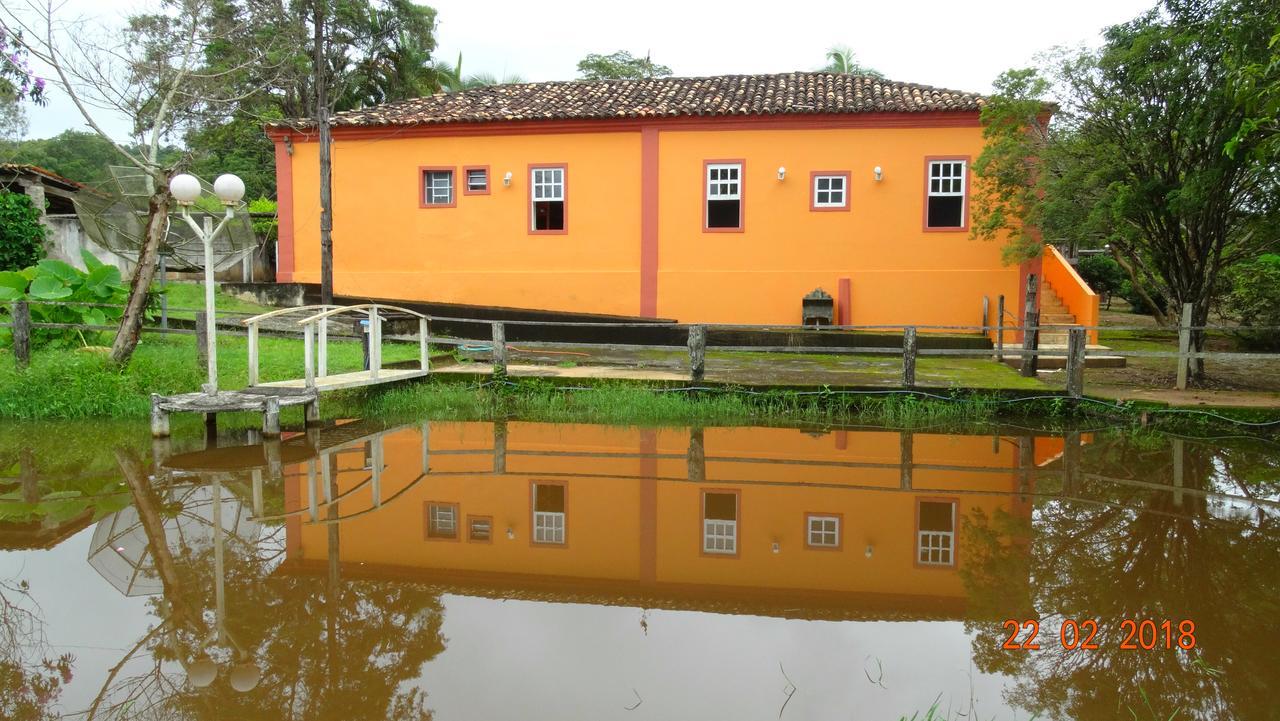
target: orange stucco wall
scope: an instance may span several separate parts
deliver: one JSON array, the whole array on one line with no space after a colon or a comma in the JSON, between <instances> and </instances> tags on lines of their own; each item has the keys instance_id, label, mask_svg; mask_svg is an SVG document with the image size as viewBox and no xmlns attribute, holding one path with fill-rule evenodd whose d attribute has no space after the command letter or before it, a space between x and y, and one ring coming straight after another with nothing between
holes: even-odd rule
<instances>
[{"instance_id":1,"label":"orange stucco wall","mask_svg":"<svg viewBox=\"0 0 1280 721\"><path fill-rule=\"evenodd\" d=\"M978 157L983 139L975 117L937 127L859 126L825 128L821 122L745 128L710 121L680 125L593 131L452 134L440 131L373 136L334 134L334 275L336 292L346 295L627 315L655 315L685 322L798 324L801 296L819 286L836 297L842 279L850 280L849 324L978 325L985 295L994 311L996 295L1018 298L1019 270L1001 264L1001 244L970 239L967 230L928 232L923 229L927 156ZM317 145L298 135L291 140L291 187L280 189L292 202L292 252L282 256L282 279L319 282ZM744 231L703 232L704 160L744 159ZM535 235L528 233L529 164L567 163L567 234ZM486 195L457 194L455 208L420 208L419 167L455 167L460 187L463 166L489 166L492 191ZM810 171L848 171L850 212L815 212L810 209ZM883 181L872 178L875 166L883 168ZM787 169L785 180L776 178L779 165ZM501 184L506 172L513 174L510 186Z\"/></svg>"},{"instance_id":2,"label":"orange stucco wall","mask_svg":"<svg viewBox=\"0 0 1280 721\"><path fill-rule=\"evenodd\" d=\"M976 509L1017 511L1016 443L1009 439L915 434L913 440L914 490L900 490L901 435L894 432L847 432L815 436L791 429L707 429L704 433L706 481L688 480L689 431L511 423L507 429L506 474L492 474L493 455L455 453L493 448L493 425L433 423L429 425L430 475L413 485L421 469L421 430L411 428L386 434L382 496L405 492L376 512L358 516L341 524L340 561L355 566L476 574L480 577L515 575L712 587L750 587L800 591L914 595L959 599L964 595L959 570L965 562L965 537L960 519ZM957 501L957 564L950 567L919 567L915 562L915 512L919 500L940 498ZM738 555L718 558L701 552L701 493L710 489L740 492ZM533 481L565 483L566 546L531 544L531 485ZM425 540L425 506L430 502L458 504L459 521L472 514L493 517L493 541ZM841 550L809 550L805 544L805 513L843 514ZM290 527L291 560L322 561L327 557L329 537L324 524ZM340 491L351 489L370 475L348 454L338 465L357 468L337 475ZM370 506L368 487L345 498L338 506L345 516ZM306 473L296 467L286 482L303 487L288 496L305 500ZM861 462L885 467L840 467L836 462ZM747 459L787 460L795 464L747 463ZM555 451L555 456L527 455L531 451Z\"/></svg>"}]
</instances>

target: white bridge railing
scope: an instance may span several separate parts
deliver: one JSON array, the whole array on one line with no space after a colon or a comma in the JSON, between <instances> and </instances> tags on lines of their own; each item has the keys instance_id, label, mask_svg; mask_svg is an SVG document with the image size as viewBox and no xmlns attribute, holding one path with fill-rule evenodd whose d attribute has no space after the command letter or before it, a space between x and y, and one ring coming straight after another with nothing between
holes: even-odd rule
<instances>
[{"instance_id":1,"label":"white bridge railing","mask_svg":"<svg viewBox=\"0 0 1280 721\"><path fill-rule=\"evenodd\" d=\"M382 373L382 324L388 311L417 318L421 372L429 372L428 316L409 309L385 304L369 303L354 305L314 305L282 309L247 318L243 322L248 331L248 385L253 386L260 384L259 335L263 320L282 320L286 315L309 314L295 323L302 326L304 341L305 386L314 390L318 378L328 377L328 323L330 319L346 314L366 316L368 327L369 378L376 381Z\"/></svg>"}]
</instances>

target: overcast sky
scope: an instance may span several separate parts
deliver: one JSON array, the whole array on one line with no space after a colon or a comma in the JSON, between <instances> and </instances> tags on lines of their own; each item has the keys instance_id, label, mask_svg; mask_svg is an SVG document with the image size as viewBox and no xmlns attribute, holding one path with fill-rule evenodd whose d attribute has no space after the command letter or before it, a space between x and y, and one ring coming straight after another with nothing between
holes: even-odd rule
<instances>
[{"instance_id":1,"label":"overcast sky","mask_svg":"<svg viewBox=\"0 0 1280 721\"><path fill-rule=\"evenodd\" d=\"M528 80L572 79L576 74L576 62L588 53L609 53L621 48L671 67L677 75L764 73L814 69L824 64L824 50L837 43L852 46L862 63L882 71L888 78L985 93L1001 70L1030 64L1037 53L1058 45L1097 44L1102 28L1131 18L1154 4L1154 0L1078 0L1068 3L1038 3L1025 0L981 0L975 4L948 0L846 1L794 0L760 4L738 0L652 0L642 3L436 0L438 56L452 62L462 53L464 74L485 71L499 76L513 72ZM48 107L30 109L28 137L48 137L69 128L86 127L72 105L54 90ZM144 0L69 0L64 9L111 24L149 4ZM111 133L126 135L128 123L118 118L108 124Z\"/></svg>"}]
</instances>

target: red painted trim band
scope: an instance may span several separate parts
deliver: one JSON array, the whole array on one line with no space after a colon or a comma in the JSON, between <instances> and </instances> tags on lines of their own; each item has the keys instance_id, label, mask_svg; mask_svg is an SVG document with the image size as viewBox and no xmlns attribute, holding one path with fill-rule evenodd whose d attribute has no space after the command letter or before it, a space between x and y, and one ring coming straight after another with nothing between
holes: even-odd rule
<instances>
[{"instance_id":1,"label":"red painted trim band","mask_svg":"<svg viewBox=\"0 0 1280 721\"><path fill-rule=\"evenodd\" d=\"M659 132L654 128L647 128L641 131L641 225L640 266L640 317L657 318L659 242Z\"/></svg>"}]
</instances>

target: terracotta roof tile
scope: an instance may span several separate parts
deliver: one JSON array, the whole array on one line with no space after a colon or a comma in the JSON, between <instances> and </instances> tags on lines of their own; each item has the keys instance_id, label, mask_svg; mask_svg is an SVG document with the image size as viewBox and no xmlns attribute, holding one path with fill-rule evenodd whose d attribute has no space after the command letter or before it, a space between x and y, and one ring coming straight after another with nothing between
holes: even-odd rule
<instances>
[{"instance_id":1,"label":"terracotta roof tile","mask_svg":"<svg viewBox=\"0 0 1280 721\"><path fill-rule=\"evenodd\" d=\"M978 94L863 76L817 72L795 72L784 74L529 83L491 86L454 93L444 93L334 114L332 122L335 127L389 126L553 119L583 120L705 116L741 116L884 112L978 111L985 100Z\"/></svg>"}]
</instances>

